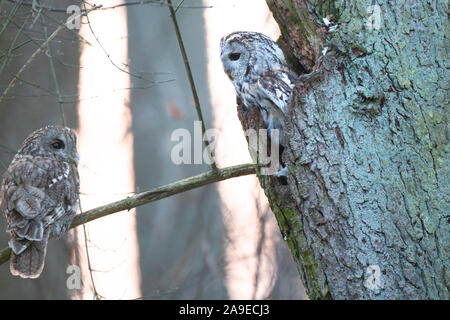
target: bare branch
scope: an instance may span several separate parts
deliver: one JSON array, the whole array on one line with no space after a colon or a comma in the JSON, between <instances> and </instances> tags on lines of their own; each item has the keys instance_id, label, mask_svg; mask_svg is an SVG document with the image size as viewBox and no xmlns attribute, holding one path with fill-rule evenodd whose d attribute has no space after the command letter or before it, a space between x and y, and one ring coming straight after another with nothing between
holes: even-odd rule
<instances>
[{"instance_id":1,"label":"bare branch","mask_svg":"<svg viewBox=\"0 0 450 320\"><path fill-rule=\"evenodd\" d=\"M72 222L71 228L74 228L85 223L95 220L108 215L140 206L187 191L207 185L216 182L225 180L236 177L255 174L255 168L253 164L244 164L210 171L191 177L163 186L147 191L135 195L106 205L95 208L77 215ZM7 248L0 251L0 265L9 260L11 249Z\"/></svg>"},{"instance_id":2,"label":"bare branch","mask_svg":"<svg viewBox=\"0 0 450 320\"><path fill-rule=\"evenodd\" d=\"M66 23L59 26L42 44L28 59L25 63L20 69L3 92L0 97L0 105L8 93L10 89L14 87L19 78L22 74L29 66L42 51L46 48L50 41L54 39L62 30L66 28L66 24L70 24L74 20L91 11L96 10L99 6L94 6L89 9L84 13L83 13L69 17Z\"/></svg>"},{"instance_id":3,"label":"bare branch","mask_svg":"<svg viewBox=\"0 0 450 320\"><path fill-rule=\"evenodd\" d=\"M58 97L58 103L61 116L62 124L65 128L66 124L65 113L64 114L63 102L60 90L60 88L55 69L53 56L50 43L49 43L47 47L47 55L49 59L49 63L51 72L53 78L55 90ZM45 37L46 39L48 36L47 26L45 22L45 18L43 15L41 16L43 29Z\"/></svg>"},{"instance_id":4,"label":"bare branch","mask_svg":"<svg viewBox=\"0 0 450 320\"><path fill-rule=\"evenodd\" d=\"M176 9L172 5L172 0L167 0L169 10L176 34L178 42L183 59L186 71L191 89L198 118L201 122L202 135L205 146L208 152L208 157L212 156L211 155L209 145L209 139L205 136L206 130L202 113L199 99L196 88L192 73L187 55L181 34L176 17ZM217 170L217 168L214 159L210 159L211 161L211 166L212 170Z\"/></svg>"},{"instance_id":5,"label":"bare branch","mask_svg":"<svg viewBox=\"0 0 450 320\"><path fill-rule=\"evenodd\" d=\"M111 6L106 7L101 5L97 7L101 10L115 9L121 7L125 7L139 5L150 5L162 7L163 6L172 6L167 2L159 0L145 0L137 1L118 4ZM43 5L35 5L35 9L43 9L47 11L62 13L67 13L67 8L60 8ZM33 2L23 2L20 0L9 0L7 1L18 5L29 6L33 6ZM212 8L212 6L181 6L181 4L177 6L177 9L180 8L200 9ZM87 12L87 10L82 8L81 13Z\"/></svg>"}]
</instances>

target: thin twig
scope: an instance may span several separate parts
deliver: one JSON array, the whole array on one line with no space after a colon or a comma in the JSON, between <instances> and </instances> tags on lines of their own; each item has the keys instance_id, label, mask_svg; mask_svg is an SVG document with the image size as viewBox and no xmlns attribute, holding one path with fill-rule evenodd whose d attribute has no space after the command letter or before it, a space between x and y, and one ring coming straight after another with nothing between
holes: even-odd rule
<instances>
[{"instance_id":1,"label":"thin twig","mask_svg":"<svg viewBox=\"0 0 450 320\"><path fill-rule=\"evenodd\" d=\"M144 72L140 70L135 72L128 63L122 61L114 62L111 56L103 46L99 39L95 33L90 23L89 16L86 16L87 23L92 35L95 39L99 47L94 46L94 44L90 42L79 33L68 29L71 32L77 37L79 38L81 42L91 47L96 49L100 48L103 52L112 65L120 71L128 74L133 77L144 81L153 83L157 85L157 82L148 78L143 76ZM50 15L43 14L43 15L57 24L60 23ZM87 11L86 6L84 1L82 6L84 7L83 11ZM57 59L55 59L59 62L63 64L63 63ZM124 67L120 67L121 64ZM101 8L97 9L100 10Z\"/></svg>"},{"instance_id":2,"label":"thin twig","mask_svg":"<svg viewBox=\"0 0 450 320\"><path fill-rule=\"evenodd\" d=\"M0 164L1 166L4 170L4 174L5 176L7 175L17 184L15 185L19 185L19 183L15 176L10 173L7 166L6 165L2 160L0 160ZM1 189L1 184L0 187ZM1 257L1 253L0 255Z\"/></svg>"},{"instance_id":3,"label":"thin twig","mask_svg":"<svg viewBox=\"0 0 450 320\"><path fill-rule=\"evenodd\" d=\"M0 55L0 60L4 58L4 57L8 58L8 56L7 55L17 50L31 42L32 42L31 38L30 40L27 40L23 42L15 47L9 50L11 52L6 53L2 53L1 57Z\"/></svg>"},{"instance_id":4,"label":"thin twig","mask_svg":"<svg viewBox=\"0 0 450 320\"><path fill-rule=\"evenodd\" d=\"M98 207L77 215L74 219L70 228L74 228L80 225L120 211L128 210L140 206L187 191L207 185L212 183L221 181L236 177L255 174L255 169L254 164L244 164L210 171L191 177L163 186L144 192L135 195L103 206ZM10 248L5 248L0 253L0 265L9 260L11 251Z\"/></svg>"},{"instance_id":5,"label":"thin twig","mask_svg":"<svg viewBox=\"0 0 450 320\"><path fill-rule=\"evenodd\" d=\"M98 292L95 283L93 275L91 259L90 258L88 242L88 237L86 228L86 224L82 224L85 248L88 268L93 289L93 299L96 300L101 298L101 296ZM63 106L62 98L60 93L59 86L57 80L53 59L51 51L50 43L48 47L50 64L53 77L55 84L55 89L58 95L58 99L63 125L66 126L66 124ZM78 198L78 206L82 214L83 212L81 201L79 196ZM47 37L47 33L45 23L44 26L45 37ZM86 19L88 20L89 28L90 26L89 18L86 14ZM72 164L71 172L75 172L75 167L74 169Z\"/></svg>"},{"instance_id":6,"label":"thin twig","mask_svg":"<svg viewBox=\"0 0 450 320\"><path fill-rule=\"evenodd\" d=\"M144 79L141 75L132 73L132 72L125 69L119 66L111 57L111 56L104 47L97 36L92 27L90 20L88 16L86 16L87 24L92 35L104 53L107 58L114 67L123 72L133 77L140 79ZM83 5L85 11L86 9L87 11L85 2L83 0ZM124 64L122 63L125 67L129 69L129 68L128 64Z\"/></svg>"},{"instance_id":7,"label":"thin twig","mask_svg":"<svg viewBox=\"0 0 450 320\"><path fill-rule=\"evenodd\" d=\"M12 22L18 10L21 6L22 4L22 0L20 0L16 2L8 17L6 20L7 21L4 21L2 29L0 31L0 38L6 30L9 24L10 23Z\"/></svg>"},{"instance_id":8,"label":"thin twig","mask_svg":"<svg viewBox=\"0 0 450 320\"><path fill-rule=\"evenodd\" d=\"M54 38L67 26L64 24L58 27L46 40L28 59L25 63L19 70L6 88L3 92L0 97L0 105L8 93L10 89L12 89L15 85L21 75L44 49L53 38ZM83 15L98 8L98 6L95 6L83 13L69 17L66 23L67 25L76 19L80 18Z\"/></svg>"},{"instance_id":9,"label":"thin twig","mask_svg":"<svg viewBox=\"0 0 450 320\"><path fill-rule=\"evenodd\" d=\"M177 6L174 11L176 13L182 4L183 4L184 0L181 0L179 4Z\"/></svg>"},{"instance_id":10,"label":"thin twig","mask_svg":"<svg viewBox=\"0 0 450 320\"><path fill-rule=\"evenodd\" d=\"M211 159L211 154L209 146L209 141L205 134L206 130L204 121L200 105L200 103L195 84L187 55L181 34L176 17L176 12L172 5L172 0L167 0L169 6L168 6L176 34L178 42L183 59L186 71L191 89L198 118L201 123L202 135L205 147L207 151L208 157L210 158L211 166L212 170L218 170L214 159Z\"/></svg>"},{"instance_id":11,"label":"thin twig","mask_svg":"<svg viewBox=\"0 0 450 320\"><path fill-rule=\"evenodd\" d=\"M90 257L89 253L88 238L86 226L85 224L82 225L83 231L84 241L86 252L87 263L91 281L93 290L93 299L95 300L99 300L103 297L98 293L95 283L93 275L93 271ZM80 197L78 197L78 205L80 209L80 212L83 213Z\"/></svg>"},{"instance_id":12,"label":"thin twig","mask_svg":"<svg viewBox=\"0 0 450 320\"><path fill-rule=\"evenodd\" d=\"M92 99L99 97L99 95L88 97L80 97L77 95L60 95L57 93L33 83L19 77L18 80L25 84L29 85L47 93L47 95L16 95L10 96L7 98L22 97L29 98L33 98L47 96L58 96L58 97L62 104L67 104L76 103L83 100ZM162 80L159 81L147 79L141 75L138 75L137 77L152 84L146 86L121 88L112 90L114 92L124 90L145 90L154 87L155 85L162 84L174 81L174 79ZM79 65L70 65L63 62L56 57L52 55L52 60L55 60L64 66L75 68L83 68ZM72 32L84 43L92 47L95 47L90 42L85 39L79 34L74 32L68 29L68 31ZM25 43L33 42L38 48L41 44L32 37L23 31L22 33L30 40ZM60 22L42 12L42 16L51 20L59 25L61 24ZM22 28L13 21L12 22L18 29ZM107 57L109 54L103 50ZM48 38L46 34L44 39ZM10 75L14 77L14 73ZM156 73L148 73L151 74L158 74ZM1 55L0 59L4 57ZM40 33L44 35L44 32ZM48 45L50 47L50 41ZM142 70L140 74L143 74ZM16 47L14 50L18 49ZM131 69L128 65L127 67ZM29 32L32 30L28 30ZM129 74L133 76L135 75ZM71 98L78 98L74 99Z\"/></svg>"},{"instance_id":13,"label":"thin twig","mask_svg":"<svg viewBox=\"0 0 450 320\"><path fill-rule=\"evenodd\" d=\"M22 33L24 29L27 24L30 15L27 15L24 21L20 27L18 27L18 32L17 32L15 37L11 43L7 53L4 54L5 58L0 68L0 74L1 74L8 63L11 57L11 54L15 45L15 44L19 37Z\"/></svg>"},{"instance_id":14,"label":"thin twig","mask_svg":"<svg viewBox=\"0 0 450 320\"><path fill-rule=\"evenodd\" d=\"M57 77L55 68L54 63L53 56L50 43L49 43L47 47L47 51L46 53L49 59L49 63L52 76L54 83L56 93L58 97L58 102L61 118L62 124L65 128L66 126L66 121L64 112L62 96L61 95L59 83ZM45 38L49 37L48 36L47 26L46 25L45 18L42 14L41 19L42 21Z\"/></svg>"},{"instance_id":15,"label":"thin twig","mask_svg":"<svg viewBox=\"0 0 450 320\"><path fill-rule=\"evenodd\" d=\"M143 0L141 1L137 1L118 4L111 6L97 6L101 10L107 10L137 5L151 5L160 7L163 6L172 6L167 2L163 2L159 0ZM67 8L59 8L43 5L35 5L35 9L43 9L47 11L63 13L67 13ZM33 6L33 2L24 2L20 0L8 0L8 2L25 6ZM214 6L182 6L182 8L197 9L208 9ZM81 9L81 13L88 12L84 9Z\"/></svg>"}]
</instances>

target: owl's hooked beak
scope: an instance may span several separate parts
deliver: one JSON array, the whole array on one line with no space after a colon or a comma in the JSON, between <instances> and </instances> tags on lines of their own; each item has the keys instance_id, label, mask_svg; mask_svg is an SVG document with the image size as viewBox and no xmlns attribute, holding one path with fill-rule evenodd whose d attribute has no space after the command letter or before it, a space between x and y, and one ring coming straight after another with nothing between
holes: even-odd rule
<instances>
[{"instance_id":1,"label":"owl's hooked beak","mask_svg":"<svg viewBox=\"0 0 450 320\"><path fill-rule=\"evenodd\" d=\"M225 73L232 82L233 80L233 78L230 71L230 68L228 68L227 69L226 64L224 64L224 71Z\"/></svg>"},{"instance_id":2,"label":"owl's hooked beak","mask_svg":"<svg viewBox=\"0 0 450 320\"><path fill-rule=\"evenodd\" d=\"M221 56L221 59L223 66L224 71L232 82L233 79L231 73L232 67L229 62L226 58L227 54L225 53L224 52Z\"/></svg>"}]
</instances>

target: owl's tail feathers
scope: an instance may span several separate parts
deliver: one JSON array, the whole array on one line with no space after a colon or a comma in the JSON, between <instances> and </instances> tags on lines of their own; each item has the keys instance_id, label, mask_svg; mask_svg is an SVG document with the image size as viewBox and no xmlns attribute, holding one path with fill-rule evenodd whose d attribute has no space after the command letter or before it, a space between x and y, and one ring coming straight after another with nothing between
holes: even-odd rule
<instances>
[{"instance_id":1,"label":"owl's tail feathers","mask_svg":"<svg viewBox=\"0 0 450 320\"><path fill-rule=\"evenodd\" d=\"M34 279L39 277L43 269L45 260L47 243L47 239L43 239L42 241L28 241L28 242L24 249L24 245L20 243L17 243L21 240L10 240L9 244L12 249L10 261L10 270L11 274L15 276L19 276L23 278L30 278ZM20 246L20 253L14 250L16 246Z\"/></svg>"}]
</instances>

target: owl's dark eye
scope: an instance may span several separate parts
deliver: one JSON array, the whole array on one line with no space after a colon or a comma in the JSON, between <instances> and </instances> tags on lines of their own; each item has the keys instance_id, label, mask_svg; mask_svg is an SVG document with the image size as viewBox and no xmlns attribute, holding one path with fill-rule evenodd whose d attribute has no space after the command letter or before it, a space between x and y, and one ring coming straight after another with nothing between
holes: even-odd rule
<instances>
[{"instance_id":1,"label":"owl's dark eye","mask_svg":"<svg viewBox=\"0 0 450 320\"><path fill-rule=\"evenodd\" d=\"M239 59L241 55L240 53L230 53L228 56L230 60L231 60L235 61Z\"/></svg>"},{"instance_id":2,"label":"owl's dark eye","mask_svg":"<svg viewBox=\"0 0 450 320\"><path fill-rule=\"evenodd\" d=\"M64 142L58 139L57 139L51 143L52 148L57 149L63 149L65 146Z\"/></svg>"}]
</instances>

